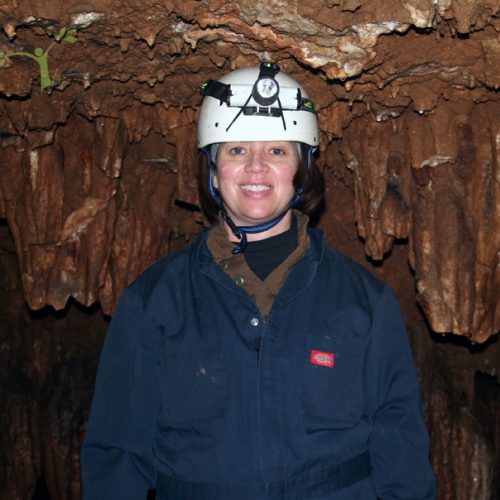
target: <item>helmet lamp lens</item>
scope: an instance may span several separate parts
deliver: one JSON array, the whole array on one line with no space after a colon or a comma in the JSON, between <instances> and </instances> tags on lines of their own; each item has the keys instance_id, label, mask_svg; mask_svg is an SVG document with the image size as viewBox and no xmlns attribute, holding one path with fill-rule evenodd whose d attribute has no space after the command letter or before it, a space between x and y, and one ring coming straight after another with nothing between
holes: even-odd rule
<instances>
[{"instance_id":1,"label":"helmet lamp lens","mask_svg":"<svg viewBox=\"0 0 500 500\"><path fill-rule=\"evenodd\" d=\"M256 81L253 89L252 96L257 103L264 106L268 106L274 102L278 96L279 92L279 84L275 79L267 77L263 77Z\"/></svg>"}]
</instances>

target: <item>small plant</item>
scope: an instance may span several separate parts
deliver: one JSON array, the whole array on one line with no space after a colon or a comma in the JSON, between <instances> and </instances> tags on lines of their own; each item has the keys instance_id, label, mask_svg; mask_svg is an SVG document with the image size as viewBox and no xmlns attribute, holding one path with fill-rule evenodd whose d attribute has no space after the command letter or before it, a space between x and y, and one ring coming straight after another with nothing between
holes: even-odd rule
<instances>
[{"instance_id":1,"label":"small plant","mask_svg":"<svg viewBox=\"0 0 500 500\"><path fill-rule=\"evenodd\" d=\"M0 52L0 67L4 66L8 58L23 56L32 59L38 63L40 74L40 85L42 91L55 87L59 82L53 80L49 74L48 59L49 51L57 44L63 41L71 43L77 42L76 29L66 27L61 29L55 37L55 41L45 50L39 47L35 48L33 53L21 51L19 52L4 53Z\"/></svg>"}]
</instances>

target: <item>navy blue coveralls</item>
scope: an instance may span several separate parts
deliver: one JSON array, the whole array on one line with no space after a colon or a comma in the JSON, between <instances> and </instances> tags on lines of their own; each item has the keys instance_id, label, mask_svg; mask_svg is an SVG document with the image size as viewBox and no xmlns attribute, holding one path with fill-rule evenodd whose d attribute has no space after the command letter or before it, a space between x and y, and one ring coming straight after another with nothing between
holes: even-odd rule
<instances>
[{"instance_id":1,"label":"navy blue coveralls","mask_svg":"<svg viewBox=\"0 0 500 500\"><path fill-rule=\"evenodd\" d=\"M82 452L83 497L87 500L144 500L148 488L156 488L158 500L295 500L434 499L434 479L428 459L428 438L423 420L416 372L399 309L390 290L355 263L325 245L321 230L308 230L311 243L307 255L294 267L274 303L268 319L262 317L253 300L216 265L206 245L206 232L189 247L155 264L124 292L110 326L100 362L89 423Z\"/></svg>"}]
</instances>

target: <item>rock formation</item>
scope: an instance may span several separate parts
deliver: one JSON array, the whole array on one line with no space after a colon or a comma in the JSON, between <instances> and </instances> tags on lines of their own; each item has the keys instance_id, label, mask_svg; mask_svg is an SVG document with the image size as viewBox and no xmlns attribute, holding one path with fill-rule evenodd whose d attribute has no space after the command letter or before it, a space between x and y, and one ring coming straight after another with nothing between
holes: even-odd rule
<instances>
[{"instance_id":1,"label":"rock formation","mask_svg":"<svg viewBox=\"0 0 500 500\"><path fill-rule=\"evenodd\" d=\"M440 488L440 498L486 499L499 483L500 453L491 448L491 435L500 448L500 428L485 417L477 420L485 408L498 417L500 408L476 393L498 395L486 377L498 377L498 332L500 328L500 6L496 0L320 1L250 0L64 1L0 0L0 188L0 266L3 271L0 310L3 320L0 355L3 384L0 417L7 427L2 448L10 451L11 460L0 459L0 498L31 498L36 482L43 474L52 499L79 498L77 448L83 432L97 356L106 324L98 309L110 316L123 288L152 262L191 241L207 222L201 212L196 180L196 120L202 82L237 68L272 59L304 85L319 107L321 138L318 164L327 179L327 204L319 224L327 229L330 242L377 272L400 293L422 376L428 420L435 430L434 465L447 479ZM475 477L451 469L448 454L453 442L474 445ZM451 355L458 359L445 378L433 365L450 362ZM459 405L453 395L465 392L467 396Z\"/></svg>"}]
</instances>

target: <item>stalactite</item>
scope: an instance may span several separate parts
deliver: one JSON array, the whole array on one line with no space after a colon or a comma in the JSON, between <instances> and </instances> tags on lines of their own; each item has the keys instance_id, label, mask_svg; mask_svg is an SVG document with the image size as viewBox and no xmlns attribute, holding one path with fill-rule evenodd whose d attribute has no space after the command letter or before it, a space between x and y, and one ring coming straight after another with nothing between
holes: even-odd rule
<instances>
[{"instance_id":1,"label":"stalactite","mask_svg":"<svg viewBox=\"0 0 500 500\"><path fill-rule=\"evenodd\" d=\"M196 120L203 81L268 58L299 80L313 97L318 107L321 133L318 163L327 180L326 208L319 224L327 230L329 242L371 269L395 289L405 312L423 385L426 413L433 441L433 464L440 478L439 499L491 499L500 458L490 445L500 437L486 428L500 410L484 396L496 394L481 376L498 381L498 332L500 328L500 121L500 59L498 1L463 2L454 0L392 2L390 9L378 1L274 1L252 0L204 2L165 0L153 4L134 0L33 2L21 0L0 6L0 202L0 421L4 431L0 445L0 500L30 498L42 474L52 499L80 498L78 448L85 426L97 359L107 322L123 289L151 263L192 241L205 225L196 182Z\"/></svg>"}]
</instances>

